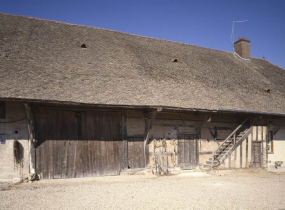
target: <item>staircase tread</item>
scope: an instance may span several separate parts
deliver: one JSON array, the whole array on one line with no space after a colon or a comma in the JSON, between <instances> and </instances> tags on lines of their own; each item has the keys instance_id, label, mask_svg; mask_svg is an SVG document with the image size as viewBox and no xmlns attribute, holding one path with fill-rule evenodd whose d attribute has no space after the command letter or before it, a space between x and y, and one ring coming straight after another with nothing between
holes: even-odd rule
<instances>
[{"instance_id":1,"label":"staircase tread","mask_svg":"<svg viewBox=\"0 0 285 210\"><path fill-rule=\"evenodd\" d=\"M227 140L222 143L219 147L219 148L214 151L215 153L215 158L213 162L212 161L213 157L209 158L203 166L205 168L209 168L210 170L213 163L213 167L215 167L221 164L220 159L222 162L225 158L226 157L234 151L233 148L235 140L238 142L245 139L242 139L250 129L251 128L247 128L249 126L245 126L247 127L241 131L235 134L235 138L234 136L229 136Z\"/></svg>"}]
</instances>

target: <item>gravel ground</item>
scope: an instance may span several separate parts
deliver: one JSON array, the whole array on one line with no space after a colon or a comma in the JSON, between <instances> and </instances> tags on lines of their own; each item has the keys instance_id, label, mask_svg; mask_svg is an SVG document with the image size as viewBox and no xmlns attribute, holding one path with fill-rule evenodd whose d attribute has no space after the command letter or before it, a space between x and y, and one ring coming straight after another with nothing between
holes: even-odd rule
<instances>
[{"instance_id":1,"label":"gravel ground","mask_svg":"<svg viewBox=\"0 0 285 210\"><path fill-rule=\"evenodd\" d=\"M14 185L0 184L0 209L109 209L195 209L285 209L285 174L275 174L259 171L238 171L234 172L226 171L221 171L208 174L200 172L191 172L162 177L157 177L153 175L130 175L62 180L44 180L32 183L25 183Z\"/></svg>"}]
</instances>

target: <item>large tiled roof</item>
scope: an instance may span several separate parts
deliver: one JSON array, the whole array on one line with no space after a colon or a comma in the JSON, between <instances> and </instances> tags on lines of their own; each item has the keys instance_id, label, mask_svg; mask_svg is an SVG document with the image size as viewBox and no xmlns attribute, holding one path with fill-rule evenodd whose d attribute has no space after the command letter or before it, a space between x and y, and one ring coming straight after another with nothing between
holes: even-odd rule
<instances>
[{"instance_id":1,"label":"large tiled roof","mask_svg":"<svg viewBox=\"0 0 285 210\"><path fill-rule=\"evenodd\" d=\"M191 45L144 37L108 30L12 15L0 14L0 98L81 103L89 104L172 107L190 109L203 109L212 110L223 109L285 114L285 71L269 62L253 57L250 62L245 62L236 57L233 53L204 48ZM81 48L81 44L86 44L87 48ZM171 62L177 57L178 62ZM264 89L270 89L269 93Z\"/></svg>"}]
</instances>

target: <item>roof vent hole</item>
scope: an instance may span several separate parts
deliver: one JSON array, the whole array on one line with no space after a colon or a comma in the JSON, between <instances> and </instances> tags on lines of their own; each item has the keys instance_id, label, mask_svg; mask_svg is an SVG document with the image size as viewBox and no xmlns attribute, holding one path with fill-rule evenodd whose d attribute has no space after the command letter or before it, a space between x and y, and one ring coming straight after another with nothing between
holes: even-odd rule
<instances>
[{"instance_id":1,"label":"roof vent hole","mask_svg":"<svg viewBox=\"0 0 285 210\"><path fill-rule=\"evenodd\" d=\"M82 44L81 47L82 48L87 48L86 44Z\"/></svg>"},{"instance_id":2,"label":"roof vent hole","mask_svg":"<svg viewBox=\"0 0 285 210\"><path fill-rule=\"evenodd\" d=\"M271 89L269 88L265 88L264 91L268 93L272 92L271 91Z\"/></svg>"}]
</instances>

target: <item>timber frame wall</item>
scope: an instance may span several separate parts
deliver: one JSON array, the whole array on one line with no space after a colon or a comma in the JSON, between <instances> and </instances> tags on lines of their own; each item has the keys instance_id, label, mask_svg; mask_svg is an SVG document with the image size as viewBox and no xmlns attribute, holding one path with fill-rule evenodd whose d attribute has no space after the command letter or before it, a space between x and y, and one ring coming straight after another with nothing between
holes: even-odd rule
<instances>
[{"instance_id":1,"label":"timber frame wall","mask_svg":"<svg viewBox=\"0 0 285 210\"><path fill-rule=\"evenodd\" d=\"M157 140L166 139L167 145L167 155L168 167L179 167L181 156L179 158L179 151L181 154L181 149L178 143L185 139L192 139L196 142L194 150L195 154L192 158L195 166L202 166L211 156L212 152L248 115L236 114L223 114L198 112L166 111L157 112L155 118L152 120L154 110L150 109L126 109L102 108L54 105L38 105L32 104L33 114L37 108L71 111L78 112L96 110L99 112L114 112L121 113L119 122L120 130L116 135L118 142L115 146L111 145L111 149L116 147L117 156L115 158L116 165L115 174L119 174L122 170L149 167L154 167L154 157L153 139ZM254 125L252 135L243 142L219 168L240 168L255 167L252 163L252 143L256 141L261 142L262 167L266 167L267 163L266 137L267 135L267 117L262 116L252 115L250 125ZM100 172L91 171L91 166L87 164L83 174L83 172L71 177L95 176L99 175L114 174L111 169L108 173ZM33 165L39 167L44 164L48 164L48 160L43 159L41 163L36 163L36 157L32 161ZM108 161L103 163L95 163L96 156L93 156L94 164L101 164L100 167L108 167ZM86 160L83 154L77 164L82 164ZM90 143L85 138L80 141L86 140L84 148L88 149ZM108 147L104 146L100 154L108 151ZM145 140L149 134L149 142L145 146ZM46 178L54 178L47 174L42 176ZM69 178L62 174L59 178ZM35 124L40 123L34 118ZM36 150L32 147L31 152L32 153ZM31 153L31 158L36 155ZM92 146L96 148L96 144Z\"/></svg>"}]
</instances>

